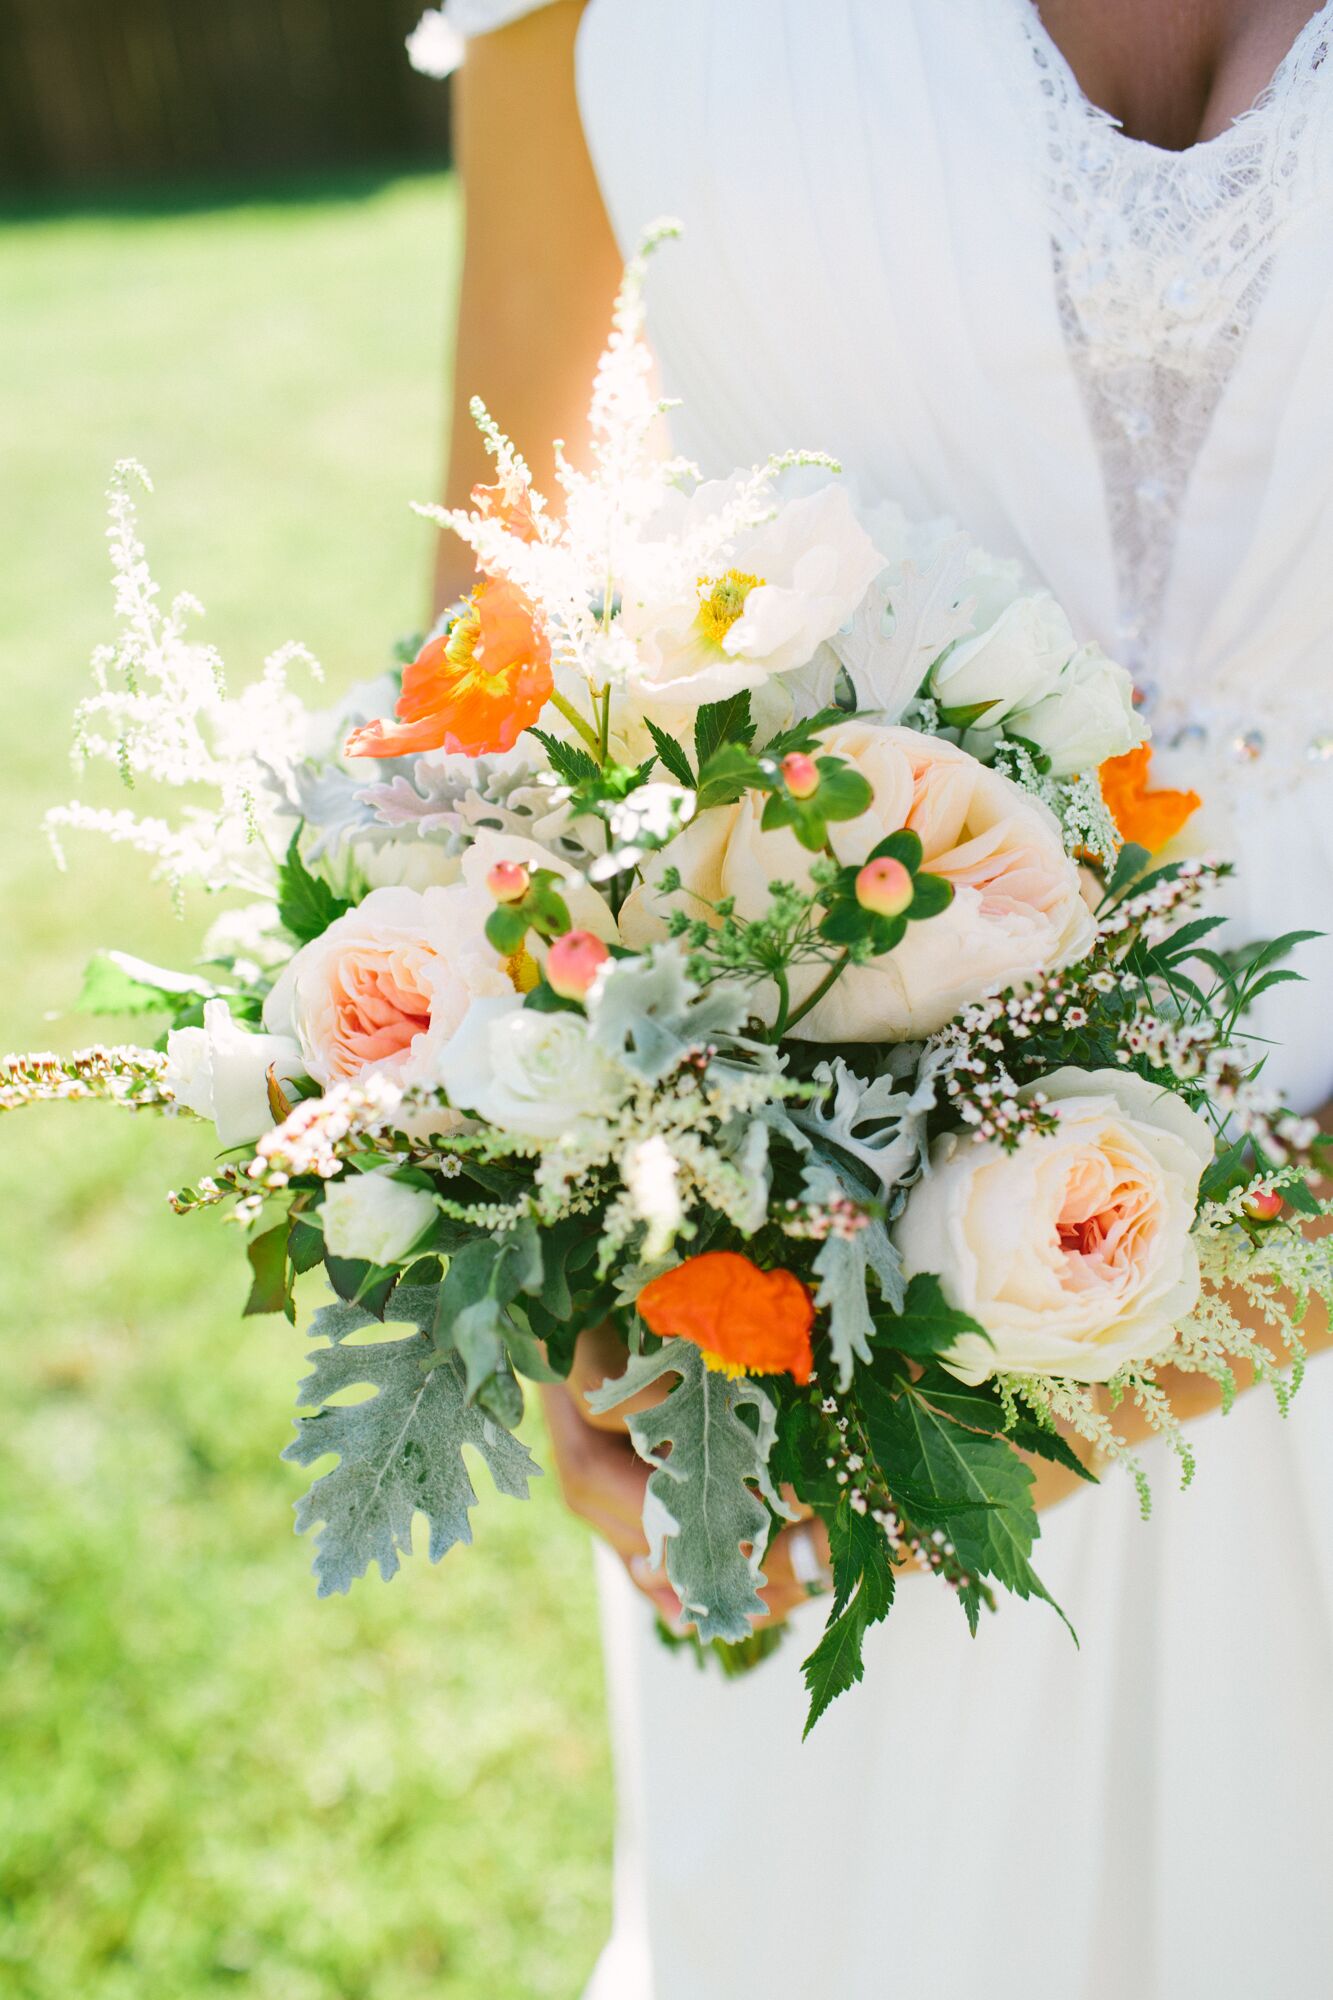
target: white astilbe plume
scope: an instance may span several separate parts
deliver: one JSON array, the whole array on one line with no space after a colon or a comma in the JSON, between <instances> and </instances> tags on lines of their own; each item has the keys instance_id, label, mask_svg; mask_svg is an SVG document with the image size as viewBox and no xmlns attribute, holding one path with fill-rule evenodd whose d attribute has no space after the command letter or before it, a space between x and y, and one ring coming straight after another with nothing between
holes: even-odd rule
<instances>
[{"instance_id":1,"label":"white astilbe plume","mask_svg":"<svg viewBox=\"0 0 1333 2000\"><path fill-rule=\"evenodd\" d=\"M213 648L188 638L188 625L203 608L184 592L163 609L139 536L131 482L153 491L148 475L132 460L117 464L108 497L117 637L92 655L95 690L76 709L73 759L79 772L96 762L112 763L129 791L140 782L213 794L207 802L184 802L176 819L74 802L48 812L45 824L63 866L59 834L68 827L95 832L149 854L178 897L186 881L197 880L210 890L240 887L253 894L271 895L275 871L262 819L270 774L295 764L304 752L309 716L287 684L288 668L298 661L319 679L320 667L302 647L290 643L267 659L262 675L235 697L228 694L221 660Z\"/></svg>"},{"instance_id":2,"label":"white astilbe plume","mask_svg":"<svg viewBox=\"0 0 1333 2000\"><path fill-rule=\"evenodd\" d=\"M564 498L564 519L557 524L532 493L539 533L526 541L495 518L466 510L420 504L416 511L460 536L473 549L483 572L511 579L542 612L559 686L563 672L592 682L596 694L629 678L636 660L633 642L612 626L612 614L624 577L631 571L641 583L650 575L664 593L694 587L701 576L721 572L737 539L776 513L774 482L783 471L802 465L836 466L822 454L792 451L725 482L716 505L688 526L664 532L656 524L669 497L700 483L698 467L661 453L661 419L672 405L655 394L653 357L646 340L643 291L649 256L659 244L679 234L679 224L664 219L651 227L627 269L615 303L611 333L597 370L589 411L590 470L577 469L557 443L556 467ZM503 481L512 477L531 493L529 469L478 398L471 410Z\"/></svg>"}]
</instances>

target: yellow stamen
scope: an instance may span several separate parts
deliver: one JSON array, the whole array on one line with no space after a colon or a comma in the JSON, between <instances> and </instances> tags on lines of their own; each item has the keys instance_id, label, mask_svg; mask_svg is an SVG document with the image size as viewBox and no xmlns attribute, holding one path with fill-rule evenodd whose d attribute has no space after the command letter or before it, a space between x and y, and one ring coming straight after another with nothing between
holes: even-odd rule
<instances>
[{"instance_id":1,"label":"yellow stamen","mask_svg":"<svg viewBox=\"0 0 1333 2000\"><path fill-rule=\"evenodd\" d=\"M742 615L748 593L765 582L764 578L730 568L716 579L704 576L698 578L699 600L698 621L705 635L712 643L720 645L729 631Z\"/></svg>"},{"instance_id":2,"label":"yellow stamen","mask_svg":"<svg viewBox=\"0 0 1333 2000\"><path fill-rule=\"evenodd\" d=\"M536 961L525 946L506 956L503 961L503 969L517 993L525 995L533 990L539 982L540 972Z\"/></svg>"},{"instance_id":3,"label":"yellow stamen","mask_svg":"<svg viewBox=\"0 0 1333 2000\"><path fill-rule=\"evenodd\" d=\"M734 1380L745 1376L746 1370L741 1364L727 1361L717 1353L707 1350L701 1350L701 1357L706 1367L712 1372L716 1372Z\"/></svg>"}]
</instances>

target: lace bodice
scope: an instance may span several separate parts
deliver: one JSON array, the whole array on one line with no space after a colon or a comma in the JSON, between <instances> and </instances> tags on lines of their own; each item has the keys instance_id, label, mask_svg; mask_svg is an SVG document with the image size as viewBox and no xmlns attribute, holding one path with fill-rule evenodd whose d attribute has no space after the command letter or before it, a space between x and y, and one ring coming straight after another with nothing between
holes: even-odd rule
<instances>
[{"instance_id":1,"label":"lace bodice","mask_svg":"<svg viewBox=\"0 0 1333 2000\"><path fill-rule=\"evenodd\" d=\"M1213 139L1176 153L1133 139L1087 98L1042 22L1035 0L1005 0L1017 10L1021 32L1019 89L1038 92L1044 127L1043 169L1059 314L1100 456L1117 579L1120 655L1136 674L1148 702L1176 711L1171 726L1198 739L1209 727L1157 655L1162 613L1186 487L1270 276L1280 238L1308 195L1318 150L1302 138L1324 108L1333 74L1333 10L1326 6L1310 20L1252 110ZM1240 713L1224 726L1238 757L1254 763L1266 748L1257 716ZM1330 739L1321 726L1314 740L1321 756Z\"/></svg>"}]
</instances>

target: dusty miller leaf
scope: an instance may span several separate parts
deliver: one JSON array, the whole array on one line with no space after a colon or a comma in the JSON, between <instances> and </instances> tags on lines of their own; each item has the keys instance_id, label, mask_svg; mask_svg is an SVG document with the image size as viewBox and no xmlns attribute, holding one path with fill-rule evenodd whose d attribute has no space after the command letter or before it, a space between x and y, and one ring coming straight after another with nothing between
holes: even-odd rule
<instances>
[{"instance_id":1,"label":"dusty miller leaf","mask_svg":"<svg viewBox=\"0 0 1333 2000\"><path fill-rule=\"evenodd\" d=\"M748 998L739 986L718 982L703 992L687 977L681 947L670 943L654 946L647 955L618 962L609 968L587 1002L591 1038L602 1050L648 1081L661 1081L693 1048L736 1034L748 1014Z\"/></svg>"},{"instance_id":2,"label":"dusty miller leaf","mask_svg":"<svg viewBox=\"0 0 1333 2000\"><path fill-rule=\"evenodd\" d=\"M876 1329L867 1294L867 1276L873 1272L889 1305L900 1307L905 1295L900 1256L881 1220L871 1219L849 1237L832 1232L822 1244L812 1263L820 1282L814 1304L829 1313L829 1341L842 1390L849 1386L855 1359L870 1362L871 1341ZM863 1198L863 1189L820 1160L813 1160L803 1168L802 1188L805 1199L818 1204L849 1196Z\"/></svg>"},{"instance_id":3,"label":"dusty miller leaf","mask_svg":"<svg viewBox=\"0 0 1333 2000\"><path fill-rule=\"evenodd\" d=\"M882 711L890 722L895 721L915 695L933 664L949 646L971 630L972 600L968 593L968 538L960 533L943 541L927 556L923 567L908 559L883 571L868 590L846 633L835 634L829 644L848 671L859 708Z\"/></svg>"},{"instance_id":4,"label":"dusty miller leaf","mask_svg":"<svg viewBox=\"0 0 1333 2000\"><path fill-rule=\"evenodd\" d=\"M345 1591L376 1562L385 1581L397 1572L400 1554L410 1554L413 1516L419 1510L428 1517L430 1561L437 1562L456 1541L471 1541L469 1511L477 1499L461 1451L466 1443L483 1457L500 1492L526 1499L529 1479L540 1472L524 1445L467 1402L463 1365L454 1353L426 1371L432 1348L426 1338L415 1334L403 1340L318 1349L308 1357L314 1366L297 1393L300 1405L324 1404L314 1416L297 1420L297 1435L281 1456L307 1466L328 1452L338 1453L340 1464L316 1480L296 1508L296 1532L303 1533L322 1521L314 1566L321 1596ZM327 1400L346 1388L366 1383L377 1391L367 1401L331 1406Z\"/></svg>"},{"instance_id":5,"label":"dusty miller leaf","mask_svg":"<svg viewBox=\"0 0 1333 2000\"><path fill-rule=\"evenodd\" d=\"M794 1106L790 1114L795 1124L826 1146L835 1146L861 1164L886 1194L917 1176L925 1152L927 1117L936 1100L935 1077L943 1052L923 1061L914 1084L906 1089L894 1074L885 1074L867 1083L840 1057L816 1067L813 1081L825 1086L823 1095L806 1105Z\"/></svg>"},{"instance_id":6,"label":"dusty miller leaf","mask_svg":"<svg viewBox=\"0 0 1333 2000\"><path fill-rule=\"evenodd\" d=\"M633 1357L623 1375L587 1397L591 1407L600 1414L673 1373L681 1378L662 1403L626 1419L637 1452L654 1469L646 1491L644 1524L654 1562L666 1561L667 1574L701 1640L741 1640L751 1635L750 1619L765 1611L756 1587L764 1581L761 1566L769 1529L769 1515L753 1487L781 1514L787 1511L769 1482L767 1463L775 1434L776 1408L764 1389L748 1378L733 1379L706 1367L698 1348L675 1338L654 1354ZM738 1412L747 1405L758 1415L757 1429L751 1429ZM669 1457L659 1456L663 1444L671 1445ZM750 1555L742 1554L741 1543L751 1544Z\"/></svg>"}]
</instances>

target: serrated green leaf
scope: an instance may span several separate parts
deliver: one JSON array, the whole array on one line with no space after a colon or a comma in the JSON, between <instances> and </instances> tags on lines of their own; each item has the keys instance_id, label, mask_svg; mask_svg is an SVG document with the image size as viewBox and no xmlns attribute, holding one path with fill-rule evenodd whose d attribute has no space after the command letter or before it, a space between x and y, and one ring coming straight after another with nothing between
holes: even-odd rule
<instances>
[{"instance_id":1,"label":"serrated green leaf","mask_svg":"<svg viewBox=\"0 0 1333 2000\"><path fill-rule=\"evenodd\" d=\"M437 1562L456 1541L471 1541L469 1513L477 1498L462 1456L466 1444L482 1456L500 1492L526 1499L530 1480L541 1472L522 1443L467 1402L462 1361L453 1354L423 1373L431 1345L420 1334L402 1340L318 1349L309 1358L314 1366L297 1393L300 1405L323 1404L315 1416L297 1420L297 1435L281 1456L307 1466L332 1451L340 1463L316 1481L296 1507L296 1530L302 1534L322 1521L314 1566L321 1596L343 1592L375 1562L387 1581L411 1549L412 1522L418 1510L428 1518L430 1561ZM329 1399L345 1389L369 1384L376 1392L364 1401L334 1406Z\"/></svg>"},{"instance_id":2,"label":"serrated green leaf","mask_svg":"<svg viewBox=\"0 0 1333 2000\"><path fill-rule=\"evenodd\" d=\"M637 1453L653 1468L645 1497L644 1525L655 1563L664 1557L668 1576L701 1640L748 1638L751 1619L765 1612L756 1587L764 1581L761 1565L769 1534L769 1514L755 1488L778 1513L787 1512L769 1480L767 1463L774 1436L776 1408L766 1391L749 1378L734 1379L707 1369L697 1346L672 1338L656 1354L633 1356L624 1374L587 1397L590 1407L601 1414L674 1373L680 1378L661 1403L626 1419ZM755 1429L738 1414L746 1406L756 1413Z\"/></svg>"},{"instance_id":3,"label":"serrated green leaf","mask_svg":"<svg viewBox=\"0 0 1333 2000\"><path fill-rule=\"evenodd\" d=\"M697 802L699 811L734 801L762 779L763 773L756 759L746 747L735 742L722 745L698 771Z\"/></svg>"},{"instance_id":4,"label":"serrated green leaf","mask_svg":"<svg viewBox=\"0 0 1333 2000\"><path fill-rule=\"evenodd\" d=\"M600 777L600 768L588 752L578 746L567 743L540 728L530 727L526 733L532 735L545 750L553 770L564 783L574 786Z\"/></svg>"},{"instance_id":5,"label":"serrated green leaf","mask_svg":"<svg viewBox=\"0 0 1333 2000\"><path fill-rule=\"evenodd\" d=\"M813 716L788 728L770 739L764 747L764 756L778 760L792 751L808 752L817 747L822 732L847 722L849 717L846 711L835 705L820 710Z\"/></svg>"},{"instance_id":6,"label":"serrated green leaf","mask_svg":"<svg viewBox=\"0 0 1333 2000\"><path fill-rule=\"evenodd\" d=\"M645 723L662 765L679 783L690 789L695 787L695 775L683 748L676 739L660 728L651 719L644 717Z\"/></svg>"},{"instance_id":7,"label":"serrated green leaf","mask_svg":"<svg viewBox=\"0 0 1333 2000\"><path fill-rule=\"evenodd\" d=\"M934 1274L920 1273L911 1279L900 1312L882 1311L875 1316L875 1343L915 1359L926 1360L947 1352L963 1335L978 1335L989 1342L986 1330L971 1317L954 1309L944 1297L938 1278Z\"/></svg>"},{"instance_id":8,"label":"serrated green leaf","mask_svg":"<svg viewBox=\"0 0 1333 2000\"><path fill-rule=\"evenodd\" d=\"M328 883L308 870L300 853L299 844L302 827L298 826L291 839L278 875L277 900L280 921L288 934L302 945L323 935L330 925L352 906L348 900L336 894Z\"/></svg>"},{"instance_id":9,"label":"serrated green leaf","mask_svg":"<svg viewBox=\"0 0 1333 2000\"><path fill-rule=\"evenodd\" d=\"M703 705L697 712L694 735L696 758L701 770L717 750L727 743L736 743L749 748L755 733L755 725L752 718L749 692L742 691L720 701Z\"/></svg>"},{"instance_id":10,"label":"serrated green leaf","mask_svg":"<svg viewBox=\"0 0 1333 2000\"><path fill-rule=\"evenodd\" d=\"M990 1384L964 1385L939 1367L928 1366L915 1381L915 1390L940 1411L969 1428L1005 1435L1016 1448L1060 1464L1089 1483L1098 1483L1096 1476L1086 1467L1059 1432L1031 1419L1021 1417L1017 1423L1010 1423L998 1394Z\"/></svg>"},{"instance_id":11,"label":"serrated green leaf","mask_svg":"<svg viewBox=\"0 0 1333 2000\"><path fill-rule=\"evenodd\" d=\"M897 1394L866 1393L867 1426L872 1445L892 1492L898 1478L914 1493L912 1511L929 1525L932 1505L940 1508L962 1564L975 1575L992 1577L1023 1599L1036 1595L1056 1607L1028 1561L1039 1530L1031 1496L1033 1475L1014 1448L1000 1437L964 1428L925 1401L913 1386L904 1385Z\"/></svg>"},{"instance_id":12,"label":"serrated green leaf","mask_svg":"<svg viewBox=\"0 0 1333 2000\"><path fill-rule=\"evenodd\" d=\"M807 1736L833 1699L863 1678L863 1643L867 1629L885 1618L893 1603L895 1579L883 1531L870 1517L857 1514L844 1498L828 1523L835 1596L821 1641L801 1665L811 1701L802 1736Z\"/></svg>"}]
</instances>

